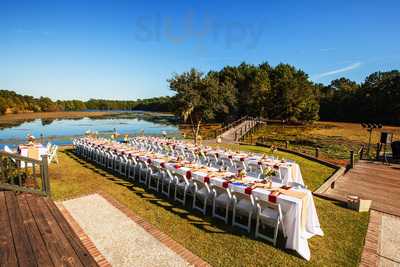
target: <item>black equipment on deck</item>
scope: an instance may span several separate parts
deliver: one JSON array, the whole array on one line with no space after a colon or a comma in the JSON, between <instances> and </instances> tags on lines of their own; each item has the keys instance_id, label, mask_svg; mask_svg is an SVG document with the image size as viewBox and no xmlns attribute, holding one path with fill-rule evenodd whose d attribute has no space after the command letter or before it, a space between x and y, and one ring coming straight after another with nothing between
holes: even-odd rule
<instances>
[{"instance_id":1,"label":"black equipment on deck","mask_svg":"<svg viewBox=\"0 0 400 267\"><path fill-rule=\"evenodd\" d=\"M392 143L392 138L393 134L389 132L381 132L381 136L380 141L381 144L388 144Z\"/></svg>"}]
</instances>

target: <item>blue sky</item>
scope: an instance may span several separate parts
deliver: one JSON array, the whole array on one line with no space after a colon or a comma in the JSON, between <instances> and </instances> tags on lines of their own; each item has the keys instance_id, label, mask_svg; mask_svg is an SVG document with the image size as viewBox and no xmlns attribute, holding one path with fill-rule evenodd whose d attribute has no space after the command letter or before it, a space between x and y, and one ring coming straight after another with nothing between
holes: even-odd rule
<instances>
[{"instance_id":1,"label":"blue sky","mask_svg":"<svg viewBox=\"0 0 400 267\"><path fill-rule=\"evenodd\" d=\"M237 65L244 61L255 64L267 61L274 66L282 62L292 64L308 73L313 81L328 83L333 79L343 76L361 82L370 73L380 70L400 69L400 1L360 1L191 1L118 1L88 1L60 0L38 1L0 0L0 88L14 90L20 93L38 96L44 95L56 99L83 99L96 98L119 99L134 99L171 94L166 81L175 72L179 73L194 67L202 71L217 70L226 65Z\"/></svg>"}]
</instances>

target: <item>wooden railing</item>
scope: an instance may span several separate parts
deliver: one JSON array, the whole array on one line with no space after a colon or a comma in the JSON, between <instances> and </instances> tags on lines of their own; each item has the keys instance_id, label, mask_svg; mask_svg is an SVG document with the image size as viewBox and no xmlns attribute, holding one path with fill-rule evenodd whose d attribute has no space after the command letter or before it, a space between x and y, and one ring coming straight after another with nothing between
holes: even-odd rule
<instances>
[{"instance_id":1,"label":"wooden railing","mask_svg":"<svg viewBox=\"0 0 400 267\"><path fill-rule=\"evenodd\" d=\"M235 141L242 141L246 139L250 139L250 143L254 142L253 141L253 135L260 127L266 123L265 121L259 118L248 117L247 119L249 122L249 123L244 125L244 126L239 129L235 131Z\"/></svg>"},{"instance_id":2,"label":"wooden railing","mask_svg":"<svg viewBox=\"0 0 400 267\"><path fill-rule=\"evenodd\" d=\"M354 168L355 164L357 161L357 155L359 158L359 160L362 160L364 155L365 146L363 144L358 151L357 153L354 153L354 150L350 151L350 159L348 167L348 169Z\"/></svg>"},{"instance_id":3,"label":"wooden railing","mask_svg":"<svg viewBox=\"0 0 400 267\"><path fill-rule=\"evenodd\" d=\"M248 118L248 116L245 116L233 122L227 124L220 128L216 130L215 129L214 136L215 138L224 133L230 129L237 126L238 125Z\"/></svg>"},{"instance_id":4,"label":"wooden railing","mask_svg":"<svg viewBox=\"0 0 400 267\"><path fill-rule=\"evenodd\" d=\"M0 151L0 189L16 191L25 192L48 196L51 194L50 187L50 183L48 173L48 155L41 155L42 160L38 160L3 151Z\"/></svg>"}]
</instances>

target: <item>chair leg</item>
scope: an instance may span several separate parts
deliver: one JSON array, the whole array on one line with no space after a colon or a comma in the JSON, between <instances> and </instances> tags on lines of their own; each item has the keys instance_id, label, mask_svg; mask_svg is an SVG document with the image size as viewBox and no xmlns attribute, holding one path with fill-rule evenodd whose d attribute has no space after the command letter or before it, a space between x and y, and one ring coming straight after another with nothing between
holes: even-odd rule
<instances>
[{"instance_id":1,"label":"chair leg","mask_svg":"<svg viewBox=\"0 0 400 267\"><path fill-rule=\"evenodd\" d=\"M273 241L273 245L276 246L277 239L279 227L279 221L277 221L275 225L274 237Z\"/></svg>"},{"instance_id":2,"label":"chair leg","mask_svg":"<svg viewBox=\"0 0 400 267\"><path fill-rule=\"evenodd\" d=\"M248 223L247 227L248 229L248 233L252 232L251 231L251 226L252 212L250 212L248 218Z\"/></svg>"},{"instance_id":3,"label":"chair leg","mask_svg":"<svg viewBox=\"0 0 400 267\"><path fill-rule=\"evenodd\" d=\"M203 215L206 215L207 211L207 205L209 196L206 196L204 200L203 207Z\"/></svg>"},{"instance_id":4,"label":"chair leg","mask_svg":"<svg viewBox=\"0 0 400 267\"><path fill-rule=\"evenodd\" d=\"M260 220L259 216L257 213L256 219L256 223L255 234L255 238L258 238L259 236L259 230L260 224L259 220Z\"/></svg>"}]
</instances>

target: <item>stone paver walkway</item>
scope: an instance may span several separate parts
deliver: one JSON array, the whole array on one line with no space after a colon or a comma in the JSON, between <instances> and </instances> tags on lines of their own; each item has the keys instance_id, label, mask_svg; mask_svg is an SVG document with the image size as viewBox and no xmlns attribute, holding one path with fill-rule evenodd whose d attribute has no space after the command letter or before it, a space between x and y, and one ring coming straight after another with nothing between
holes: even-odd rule
<instances>
[{"instance_id":1,"label":"stone paver walkway","mask_svg":"<svg viewBox=\"0 0 400 267\"><path fill-rule=\"evenodd\" d=\"M400 217L380 212L375 210L371 210L370 215L370 219L367 232L360 265L360 267L380 266L381 267L400 267Z\"/></svg>"},{"instance_id":2,"label":"stone paver walkway","mask_svg":"<svg viewBox=\"0 0 400 267\"><path fill-rule=\"evenodd\" d=\"M381 221L380 236L378 253L380 257L379 262L379 266L400 266L400 217L390 215L382 214Z\"/></svg>"},{"instance_id":3,"label":"stone paver walkway","mask_svg":"<svg viewBox=\"0 0 400 267\"><path fill-rule=\"evenodd\" d=\"M99 194L95 194L65 201L62 204L89 237L97 248L112 266L186 266L190 265L186 261L140 226L111 204Z\"/></svg>"}]
</instances>

